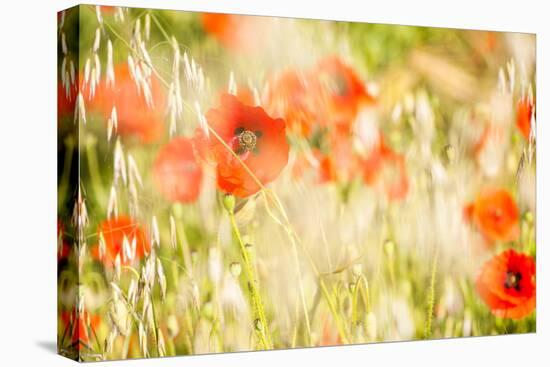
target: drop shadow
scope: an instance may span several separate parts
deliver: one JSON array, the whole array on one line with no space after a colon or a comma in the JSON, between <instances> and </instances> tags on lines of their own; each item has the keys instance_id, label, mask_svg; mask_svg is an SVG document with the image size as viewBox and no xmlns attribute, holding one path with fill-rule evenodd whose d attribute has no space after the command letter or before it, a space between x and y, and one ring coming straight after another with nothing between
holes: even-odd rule
<instances>
[{"instance_id":1,"label":"drop shadow","mask_svg":"<svg viewBox=\"0 0 550 367\"><path fill-rule=\"evenodd\" d=\"M50 353L57 354L57 343L54 341L47 341L44 340L40 341L36 341L36 345L43 349L44 350Z\"/></svg>"}]
</instances>

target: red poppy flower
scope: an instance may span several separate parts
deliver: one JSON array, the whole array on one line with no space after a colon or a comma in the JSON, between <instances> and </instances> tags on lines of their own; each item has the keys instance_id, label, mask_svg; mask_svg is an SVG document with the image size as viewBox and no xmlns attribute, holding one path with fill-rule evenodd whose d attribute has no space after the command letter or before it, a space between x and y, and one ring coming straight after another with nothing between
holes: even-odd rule
<instances>
[{"instance_id":1,"label":"red poppy flower","mask_svg":"<svg viewBox=\"0 0 550 367\"><path fill-rule=\"evenodd\" d=\"M479 158L490 141L490 137L494 128L493 129L490 125L484 127L481 133L476 141L474 142L472 151L475 157L479 160ZM494 131L493 134L494 136Z\"/></svg>"},{"instance_id":2,"label":"red poppy flower","mask_svg":"<svg viewBox=\"0 0 550 367\"><path fill-rule=\"evenodd\" d=\"M256 105L256 103L254 95L250 88L243 86L238 86L236 96L239 101L245 105L254 106Z\"/></svg>"},{"instance_id":3,"label":"red poppy flower","mask_svg":"<svg viewBox=\"0 0 550 367\"><path fill-rule=\"evenodd\" d=\"M487 53L489 53L494 52L498 45L498 40L496 32L492 32L488 31L490 32L485 32L485 48Z\"/></svg>"},{"instance_id":4,"label":"red poppy flower","mask_svg":"<svg viewBox=\"0 0 550 367\"><path fill-rule=\"evenodd\" d=\"M382 138L380 144L373 149L363 163L363 178L366 184L372 186L379 188L383 192L385 192L389 200L401 200L405 198L409 189L409 182L406 171L406 166L404 156L395 152L385 144Z\"/></svg>"},{"instance_id":5,"label":"red poppy flower","mask_svg":"<svg viewBox=\"0 0 550 367\"><path fill-rule=\"evenodd\" d=\"M317 166L320 159L320 153L316 150L312 150L311 155L307 155L304 153L297 154L292 164L291 172L294 179L298 180L304 177L307 171L313 167Z\"/></svg>"},{"instance_id":6,"label":"red poppy flower","mask_svg":"<svg viewBox=\"0 0 550 367\"><path fill-rule=\"evenodd\" d=\"M94 246L92 250L92 255L97 259L102 260L106 265L110 266L114 265L117 256L119 256L122 265L130 265L134 259L140 259L150 252L151 247L145 232L140 225L131 218L127 216L122 215L114 218L102 221L98 229L98 234L103 236L105 243L105 253L102 259L100 259L99 245ZM124 243L126 239L131 249L134 239L135 241L135 253L134 258L130 258L124 248Z\"/></svg>"},{"instance_id":7,"label":"red poppy flower","mask_svg":"<svg viewBox=\"0 0 550 367\"><path fill-rule=\"evenodd\" d=\"M318 78L319 93L322 97L323 102L323 117L327 125L342 124L349 125L352 123L361 107L365 105L374 103L374 99L367 91L362 81L353 69L336 56L332 56L324 59L318 65L313 74Z\"/></svg>"},{"instance_id":8,"label":"red poppy flower","mask_svg":"<svg viewBox=\"0 0 550 367\"><path fill-rule=\"evenodd\" d=\"M101 323L101 319L99 315L91 315L86 311L80 313L75 309L72 311L66 311L61 313L61 319L65 328L71 328L62 332L71 338L71 344L80 350L86 347L90 348L90 334L87 327L96 332Z\"/></svg>"},{"instance_id":9,"label":"red poppy flower","mask_svg":"<svg viewBox=\"0 0 550 367\"><path fill-rule=\"evenodd\" d=\"M102 5L104 6L99 6L100 9L102 13L108 14L112 14L116 11L116 7L114 6L108 6Z\"/></svg>"},{"instance_id":10,"label":"red poppy flower","mask_svg":"<svg viewBox=\"0 0 550 367\"><path fill-rule=\"evenodd\" d=\"M234 95L224 94L221 98L220 108L210 109L205 116L212 128L250 170L263 185L274 181L288 162L289 147L286 140L284 119L273 119L260 107L253 107L242 104ZM207 136L202 129L198 129L195 140L197 149L203 158L216 165L218 187L223 191L239 197L246 197L258 192L261 188L256 181L230 151L213 135Z\"/></svg>"},{"instance_id":11,"label":"red poppy flower","mask_svg":"<svg viewBox=\"0 0 550 367\"><path fill-rule=\"evenodd\" d=\"M479 138L473 148L473 152L476 162L484 175L492 177L496 176L498 173L502 164L502 159L504 151L500 148L504 146L507 139L507 130L500 126L493 124L487 124L484 128Z\"/></svg>"},{"instance_id":12,"label":"red poppy flower","mask_svg":"<svg viewBox=\"0 0 550 367\"><path fill-rule=\"evenodd\" d=\"M513 198L506 190L490 188L485 190L477 197L475 201L467 206L465 210L467 218L471 220L483 235L490 241L515 241L519 236L519 211Z\"/></svg>"},{"instance_id":13,"label":"red poppy flower","mask_svg":"<svg viewBox=\"0 0 550 367\"><path fill-rule=\"evenodd\" d=\"M199 195L202 179L202 170L196 160L192 144L190 140L184 137L177 137L161 148L154 163L153 170L153 177L155 185L161 194L169 201L187 203L195 201Z\"/></svg>"},{"instance_id":14,"label":"red poppy flower","mask_svg":"<svg viewBox=\"0 0 550 367\"><path fill-rule=\"evenodd\" d=\"M236 93L232 93L242 104L250 106L254 106L257 105L254 93L249 87L245 85L240 84L236 86ZM219 91L218 95L222 95L227 93L228 88L227 85L224 89Z\"/></svg>"},{"instance_id":15,"label":"red poppy flower","mask_svg":"<svg viewBox=\"0 0 550 367\"><path fill-rule=\"evenodd\" d=\"M355 175L359 174L361 166L361 158L353 151L353 143L350 136L347 132L335 130L326 137L328 141L328 150L327 154L323 154L320 159L320 182L335 182L346 183L351 181Z\"/></svg>"},{"instance_id":16,"label":"red poppy flower","mask_svg":"<svg viewBox=\"0 0 550 367\"><path fill-rule=\"evenodd\" d=\"M268 83L268 88L266 96L266 108L271 115L282 117L286 122L289 129L301 136L309 136L312 132L316 121L315 96L311 88L316 83L301 72L290 70L283 73Z\"/></svg>"},{"instance_id":17,"label":"red poppy flower","mask_svg":"<svg viewBox=\"0 0 550 367\"><path fill-rule=\"evenodd\" d=\"M528 98L523 98L518 102L517 109L516 124L521 133L525 139L529 139L531 128L531 119L533 111L533 104L529 102Z\"/></svg>"},{"instance_id":18,"label":"red poppy flower","mask_svg":"<svg viewBox=\"0 0 550 367\"><path fill-rule=\"evenodd\" d=\"M318 346L329 346L342 345L343 341L339 334L335 330L328 317L325 317L323 323L322 335L319 341Z\"/></svg>"},{"instance_id":19,"label":"red poppy flower","mask_svg":"<svg viewBox=\"0 0 550 367\"><path fill-rule=\"evenodd\" d=\"M57 234L58 240L57 253L58 261L62 259L67 259L71 252L71 247L69 244L66 240L65 235L65 229L63 224L61 220L59 219L58 218L57 225Z\"/></svg>"},{"instance_id":20,"label":"red poppy flower","mask_svg":"<svg viewBox=\"0 0 550 367\"><path fill-rule=\"evenodd\" d=\"M164 119L166 99L166 94L159 80L153 74L150 78L151 97L152 105L148 104L144 93L138 87L132 76L127 63L122 63L114 66L115 84L109 86L104 78L99 84L93 99L86 106L99 111L107 122L115 106L117 114L117 134L134 136L144 143L150 143L155 141L162 135L164 128Z\"/></svg>"},{"instance_id":21,"label":"red poppy flower","mask_svg":"<svg viewBox=\"0 0 550 367\"><path fill-rule=\"evenodd\" d=\"M499 255L495 256L484 264L477 278L476 283L477 290L483 300L489 307L495 316L504 318L519 319L526 317L536 308L536 284L535 280L536 272L536 265L533 258L525 254L519 253L513 250L507 250Z\"/></svg>"},{"instance_id":22,"label":"red poppy flower","mask_svg":"<svg viewBox=\"0 0 550 367\"><path fill-rule=\"evenodd\" d=\"M67 90L63 86L61 82L58 82L57 93L57 102L58 120L60 123L62 119L67 118L73 118L76 100L77 91L76 84L75 84Z\"/></svg>"},{"instance_id":23,"label":"red poppy flower","mask_svg":"<svg viewBox=\"0 0 550 367\"><path fill-rule=\"evenodd\" d=\"M231 14L211 13L202 13L202 23L205 30L212 35L225 47L232 50L250 52L262 46L265 40L264 36L266 32L269 19L264 17Z\"/></svg>"}]
</instances>

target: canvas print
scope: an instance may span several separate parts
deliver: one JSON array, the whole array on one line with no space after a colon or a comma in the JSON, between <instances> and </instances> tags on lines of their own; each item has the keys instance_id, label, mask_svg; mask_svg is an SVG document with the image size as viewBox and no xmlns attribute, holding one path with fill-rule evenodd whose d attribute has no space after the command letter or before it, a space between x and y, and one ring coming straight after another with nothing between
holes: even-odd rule
<instances>
[{"instance_id":1,"label":"canvas print","mask_svg":"<svg viewBox=\"0 0 550 367\"><path fill-rule=\"evenodd\" d=\"M93 361L511 334L536 332L536 37L532 34L118 7L80 5L57 14L58 202L57 243L58 275L58 353L78 361Z\"/></svg>"}]
</instances>

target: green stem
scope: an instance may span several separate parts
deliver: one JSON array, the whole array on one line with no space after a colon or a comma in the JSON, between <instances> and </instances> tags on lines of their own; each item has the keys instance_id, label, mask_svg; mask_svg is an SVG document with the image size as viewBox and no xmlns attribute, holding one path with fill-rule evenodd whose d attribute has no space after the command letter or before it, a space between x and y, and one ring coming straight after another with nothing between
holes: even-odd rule
<instances>
[{"instance_id":1,"label":"green stem","mask_svg":"<svg viewBox=\"0 0 550 367\"><path fill-rule=\"evenodd\" d=\"M343 344L349 344L349 339L341 318L329 292L322 278L319 278L319 285L323 295L326 300L330 310L335 320L339 334L342 339Z\"/></svg>"},{"instance_id":2,"label":"green stem","mask_svg":"<svg viewBox=\"0 0 550 367\"><path fill-rule=\"evenodd\" d=\"M179 204L175 204L172 210L176 220L176 246L180 248L182 260L185 265L185 270L187 275L189 279L193 279L193 270L191 258L191 252L188 240L185 231L185 225L183 219L183 207Z\"/></svg>"},{"instance_id":3,"label":"green stem","mask_svg":"<svg viewBox=\"0 0 550 367\"><path fill-rule=\"evenodd\" d=\"M153 317L154 334L156 343L157 351L157 356L161 356L159 344L158 331L158 329L156 317L156 313L154 304L154 300L152 294L153 289L151 289L150 294L150 299Z\"/></svg>"},{"instance_id":4,"label":"green stem","mask_svg":"<svg viewBox=\"0 0 550 367\"><path fill-rule=\"evenodd\" d=\"M86 144L86 150L88 162L88 167L93 190L98 198L104 197L103 186L101 175L99 168L96 151L95 147L97 142L94 137L88 137Z\"/></svg>"},{"instance_id":5,"label":"green stem","mask_svg":"<svg viewBox=\"0 0 550 367\"><path fill-rule=\"evenodd\" d=\"M248 287L251 296L255 319L254 322L254 327L257 331L260 337L262 343L265 349L272 349L271 337L269 332L263 304L261 299L254 272L248 252L237 225L233 210L227 210L232 227L238 242L244 266L245 275L247 279Z\"/></svg>"},{"instance_id":6,"label":"green stem","mask_svg":"<svg viewBox=\"0 0 550 367\"><path fill-rule=\"evenodd\" d=\"M163 35L168 41L170 38L162 25L161 25L159 20L158 20L156 15L152 12L149 13L154 22L157 26Z\"/></svg>"},{"instance_id":7,"label":"green stem","mask_svg":"<svg viewBox=\"0 0 550 367\"><path fill-rule=\"evenodd\" d=\"M433 259L431 272L430 287L428 297L428 304L427 317L425 327L424 338L427 339L431 336L432 328L432 322L433 314L435 299L435 285L437 266L439 247L437 247Z\"/></svg>"}]
</instances>

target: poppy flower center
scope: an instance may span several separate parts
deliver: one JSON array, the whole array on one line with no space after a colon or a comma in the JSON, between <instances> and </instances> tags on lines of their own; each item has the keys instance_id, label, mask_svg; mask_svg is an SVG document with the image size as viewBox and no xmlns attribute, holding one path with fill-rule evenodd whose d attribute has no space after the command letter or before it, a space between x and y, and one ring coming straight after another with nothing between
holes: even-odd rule
<instances>
[{"instance_id":1,"label":"poppy flower center","mask_svg":"<svg viewBox=\"0 0 550 367\"><path fill-rule=\"evenodd\" d=\"M242 128L238 128L234 131L237 139L238 145L237 154L243 154L250 151L257 152L257 146L258 140L262 135L262 131L255 131L255 132Z\"/></svg>"},{"instance_id":2,"label":"poppy flower center","mask_svg":"<svg viewBox=\"0 0 550 367\"><path fill-rule=\"evenodd\" d=\"M520 284L519 284L522 278L522 274L518 272L508 271L506 274L505 282L504 284L507 289L513 288L518 291L520 290Z\"/></svg>"}]
</instances>

